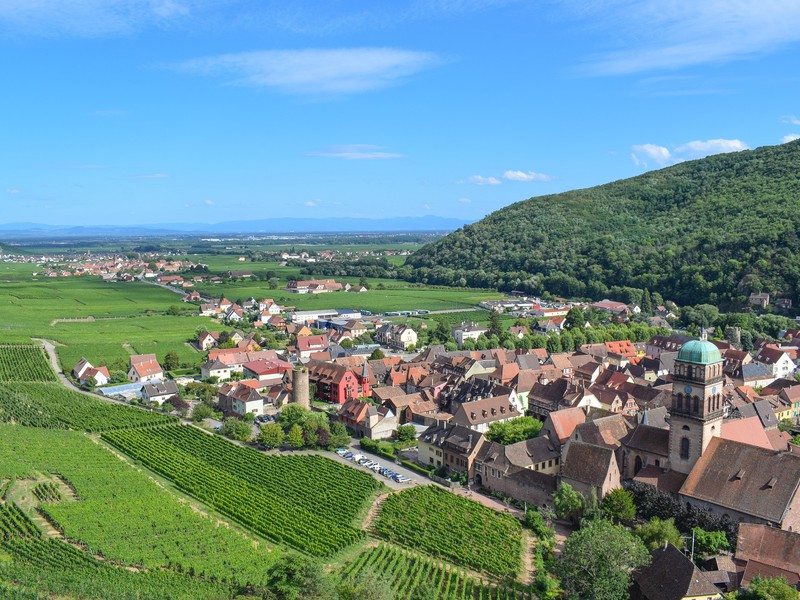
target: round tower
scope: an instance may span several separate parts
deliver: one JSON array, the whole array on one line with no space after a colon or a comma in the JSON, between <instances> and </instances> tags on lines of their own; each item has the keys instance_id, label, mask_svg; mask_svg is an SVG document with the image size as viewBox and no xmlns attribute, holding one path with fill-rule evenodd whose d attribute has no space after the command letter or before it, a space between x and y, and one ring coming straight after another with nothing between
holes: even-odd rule
<instances>
[{"instance_id":1,"label":"round tower","mask_svg":"<svg viewBox=\"0 0 800 600\"><path fill-rule=\"evenodd\" d=\"M292 401L307 409L310 409L309 380L309 373L307 368L302 366L296 366L292 374Z\"/></svg>"}]
</instances>

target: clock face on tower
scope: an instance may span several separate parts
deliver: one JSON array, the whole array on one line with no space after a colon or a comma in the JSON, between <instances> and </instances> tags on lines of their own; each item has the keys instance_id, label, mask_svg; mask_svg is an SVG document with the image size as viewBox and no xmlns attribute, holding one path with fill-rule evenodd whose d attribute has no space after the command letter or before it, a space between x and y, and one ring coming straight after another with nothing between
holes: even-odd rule
<instances>
[{"instance_id":1,"label":"clock face on tower","mask_svg":"<svg viewBox=\"0 0 800 600\"><path fill-rule=\"evenodd\" d=\"M684 389L684 392L687 394L691 394L692 390L692 387L687 385Z\"/></svg>"},{"instance_id":2,"label":"clock face on tower","mask_svg":"<svg viewBox=\"0 0 800 600\"><path fill-rule=\"evenodd\" d=\"M717 392L717 388L718 387L714 386L711 391L712 391L712 394L716 394Z\"/></svg>"}]
</instances>

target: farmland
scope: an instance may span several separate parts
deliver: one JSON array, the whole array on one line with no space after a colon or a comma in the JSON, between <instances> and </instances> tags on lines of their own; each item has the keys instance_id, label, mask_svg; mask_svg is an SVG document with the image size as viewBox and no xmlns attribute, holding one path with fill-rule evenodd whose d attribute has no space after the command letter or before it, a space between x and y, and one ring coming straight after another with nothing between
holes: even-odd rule
<instances>
[{"instance_id":1,"label":"farmland","mask_svg":"<svg viewBox=\"0 0 800 600\"><path fill-rule=\"evenodd\" d=\"M179 503L173 495L84 435L76 432L29 428L16 425L0 425L0 480L13 480L6 497L28 507L37 500L33 491L39 483L49 482L58 488L64 500L46 503L46 512L67 538L78 543L93 555L101 554L107 559L126 565L134 565L149 569L168 568L175 571L201 573L238 584L259 583L274 558L263 543L255 547L253 539L219 524L195 511L186 503Z\"/></svg>"},{"instance_id":2,"label":"farmland","mask_svg":"<svg viewBox=\"0 0 800 600\"><path fill-rule=\"evenodd\" d=\"M0 382L18 381L31 382L53 382L57 380L43 349L39 346L17 345L0 346Z\"/></svg>"},{"instance_id":3,"label":"farmland","mask_svg":"<svg viewBox=\"0 0 800 600\"><path fill-rule=\"evenodd\" d=\"M382 506L375 528L377 535L389 541L426 552L436 557L453 561L458 564L504 578L514 578L521 568L522 543L520 522L515 518L495 511L480 504L432 486L420 486L403 492L390 495Z\"/></svg>"},{"instance_id":4,"label":"farmland","mask_svg":"<svg viewBox=\"0 0 800 600\"><path fill-rule=\"evenodd\" d=\"M268 539L316 556L329 556L363 538L363 532L346 524L348 513L360 511L366 500L377 491L378 483L370 475L349 469L330 460L318 457L286 458L265 456L206 435L195 429L170 427L165 429L112 431L103 435L105 439L124 452L175 483L179 488ZM194 437L187 442L185 435Z\"/></svg>"},{"instance_id":5,"label":"farmland","mask_svg":"<svg viewBox=\"0 0 800 600\"><path fill-rule=\"evenodd\" d=\"M382 544L376 548L369 548L347 565L343 572L343 577L353 579L364 573L387 577L391 582L397 600L407 600L414 597L414 593L421 594L420 587L431 589L440 600L527 600L533 598L531 592L520 589L514 585L491 585L468 575L460 570L423 555L387 544Z\"/></svg>"}]
</instances>

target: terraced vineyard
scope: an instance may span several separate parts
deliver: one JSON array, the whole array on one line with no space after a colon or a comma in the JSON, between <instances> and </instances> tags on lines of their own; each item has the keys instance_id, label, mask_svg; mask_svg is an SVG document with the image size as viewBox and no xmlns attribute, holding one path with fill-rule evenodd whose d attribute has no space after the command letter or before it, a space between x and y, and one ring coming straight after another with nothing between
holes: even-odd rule
<instances>
[{"instance_id":1,"label":"terraced vineyard","mask_svg":"<svg viewBox=\"0 0 800 600\"><path fill-rule=\"evenodd\" d=\"M102 590L103 598L115 600L159 600L165 598L211 600L231 597L233 590L228 586L172 572L159 571L133 572L96 559L60 540L44 538L34 525L14 503L0 503L0 546L10 559L0 564L0 582L16 582L13 586L0 583L0 594L4 598L42 598L43 592L72 597L97 597L98 590Z\"/></svg>"},{"instance_id":2,"label":"terraced vineyard","mask_svg":"<svg viewBox=\"0 0 800 600\"><path fill-rule=\"evenodd\" d=\"M420 486L389 496L384 503L374 527L377 534L387 540L415 549L423 550L435 557L451 560L458 564L503 578L514 579L521 568L522 542L520 521L510 515L497 512L483 505L432 486Z\"/></svg>"},{"instance_id":3,"label":"terraced vineyard","mask_svg":"<svg viewBox=\"0 0 800 600\"><path fill-rule=\"evenodd\" d=\"M256 548L252 539L194 511L188 504L178 502L173 495L81 433L61 430L28 428L17 425L0 425L0 480L15 481L2 489L8 499L28 497L31 502L37 491L59 489L62 496L61 501L49 501L39 507L67 538L81 545L91 555L101 554L109 561L155 571L163 569L209 577L236 586L263 584L268 570L278 554L261 543ZM89 593L84 597L98 597Z\"/></svg>"},{"instance_id":4,"label":"terraced vineyard","mask_svg":"<svg viewBox=\"0 0 800 600\"><path fill-rule=\"evenodd\" d=\"M364 532L349 525L355 514L362 510L368 498L377 491L379 484L373 477L321 457L267 457L188 427L167 427L162 428L109 431L102 437L118 448L174 482L184 491L269 539L315 556L329 556L363 538Z\"/></svg>"},{"instance_id":5,"label":"terraced vineyard","mask_svg":"<svg viewBox=\"0 0 800 600\"><path fill-rule=\"evenodd\" d=\"M142 410L127 406L115 404L67 389L59 383L15 383L0 383L0 421L10 421L29 426L61 429L66 428L82 431L97 432L120 428L137 427L176 422L176 417Z\"/></svg>"},{"instance_id":6,"label":"terraced vineyard","mask_svg":"<svg viewBox=\"0 0 800 600\"><path fill-rule=\"evenodd\" d=\"M51 367L45 352L40 346L26 345L7 345L0 347L0 382L10 382L14 381L27 382L56 382L57 378Z\"/></svg>"},{"instance_id":7,"label":"terraced vineyard","mask_svg":"<svg viewBox=\"0 0 800 600\"><path fill-rule=\"evenodd\" d=\"M370 548L364 552L345 568L342 574L344 578L355 579L362 573L386 576L391 581L397 600L410 600L422 585L434 590L439 600L530 600L534 598L532 592L517 585L493 585L477 579L431 558L387 544L382 544L376 548Z\"/></svg>"}]
</instances>

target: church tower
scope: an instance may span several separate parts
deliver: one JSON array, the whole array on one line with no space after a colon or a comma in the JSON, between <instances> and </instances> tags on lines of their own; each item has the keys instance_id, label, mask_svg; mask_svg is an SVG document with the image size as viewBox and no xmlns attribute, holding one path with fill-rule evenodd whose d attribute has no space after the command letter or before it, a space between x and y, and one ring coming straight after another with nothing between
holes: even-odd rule
<instances>
[{"instance_id":1,"label":"church tower","mask_svg":"<svg viewBox=\"0 0 800 600\"><path fill-rule=\"evenodd\" d=\"M681 473L688 474L707 447L712 437L719 436L723 418L723 408L724 404L722 390L724 382L722 357L718 348L707 340L693 340L684 344L675 361L673 377L673 388L670 411L669 460L671 469Z\"/></svg>"}]
</instances>

